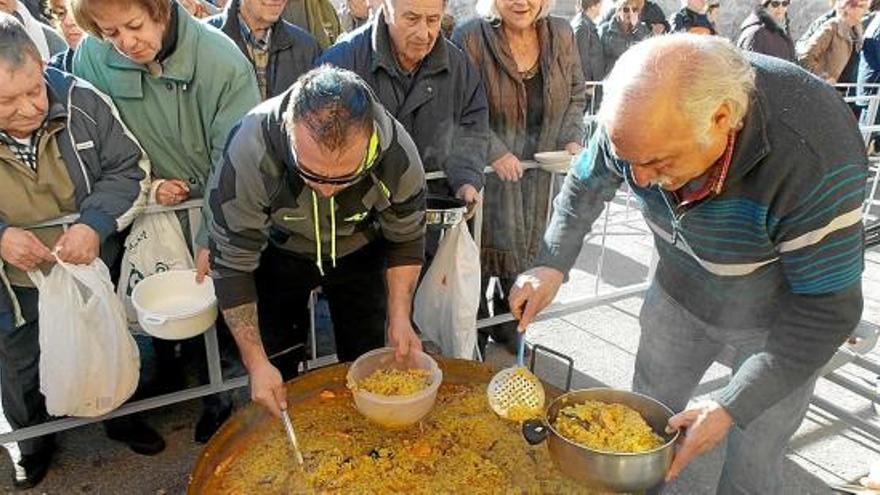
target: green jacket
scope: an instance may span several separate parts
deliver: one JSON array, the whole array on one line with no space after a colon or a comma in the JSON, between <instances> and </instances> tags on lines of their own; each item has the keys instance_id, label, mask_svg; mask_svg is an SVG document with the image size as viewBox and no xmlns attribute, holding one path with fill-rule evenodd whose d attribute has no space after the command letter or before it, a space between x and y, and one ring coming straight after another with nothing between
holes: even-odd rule
<instances>
[{"instance_id":1,"label":"green jacket","mask_svg":"<svg viewBox=\"0 0 880 495\"><path fill-rule=\"evenodd\" d=\"M190 184L191 198L203 197L212 165L220 160L230 130L252 108L260 102L259 90L251 65L234 43L219 31L194 19L176 1L178 38L176 49L165 61L162 75L154 78L144 66L135 63L118 53L110 43L93 37L86 37L75 52L74 73L110 96L116 105L124 122L138 140L153 164L153 176L157 178L186 180Z\"/></svg>"}]
</instances>

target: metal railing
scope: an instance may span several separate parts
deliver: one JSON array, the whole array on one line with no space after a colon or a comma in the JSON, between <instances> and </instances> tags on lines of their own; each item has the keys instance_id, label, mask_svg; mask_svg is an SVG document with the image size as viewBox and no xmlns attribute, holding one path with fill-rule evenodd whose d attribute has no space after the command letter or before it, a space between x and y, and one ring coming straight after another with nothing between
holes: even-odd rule
<instances>
[{"instance_id":1,"label":"metal railing","mask_svg":"<svg viewBox=\"0 0 880 495\"><path fill-rule=\"evenodd\" d=\"M0 435L0 443L14 442L65 430L107 419L166 406L245 386L249 383L247 377L223 379L216 331L213 327L204 334L209 380L207 384L127 403L107 415L96 418L63 418L6 433ZM561 317L643 294L647 289L652 278L657 260L656 250L652 250L652 254L647 275L644 281L605 292L600 291L605 261L606 243L610 226L630 225L634 222L642 222L639 226L646 236L650 235L640 215L632 215L632 195L628 188L621 188L612 203L624 204L623 219L612 221L610 202L604 211L601 231L590 236L601 236L600 250L596 269L596 279L593 294L561 303L554 303L538 316L536 322ZM202 216L198 212L202 205L202 200L192 200L174 207L148 206L143 215L168 211L187 210L190 221L191 236L193 240ZM880 100L880 95L870 96L845 96L848 102L865 102L872 119L876 116ZM333 356L324 357L317 356L314 333L314 317L312 323L311 353L312 357L310 368L335 361ZM510 313L477 320L477 327L482 328L514 320ZM483 211L481 204L475 215L475 240L479 246ZM76 221L76 215L72 215L35 226L67 225ZM864 123L861 127L867 143L874 132L880 132L880 126ZM873 179L869 201L876 194L878 177L875 161ZM427 173L427 180L443 180L446 176L441 172ZM523 162L525 170L541 167L536 162ZM485 173L495 173L491 167L486 167ZM866 203L866 216L872 206ZM602 83L587 83L598 88ZM552 211L552 191L549 197ZM313 298L309 306L315 305Z\"/></svg>"}]
</instances>

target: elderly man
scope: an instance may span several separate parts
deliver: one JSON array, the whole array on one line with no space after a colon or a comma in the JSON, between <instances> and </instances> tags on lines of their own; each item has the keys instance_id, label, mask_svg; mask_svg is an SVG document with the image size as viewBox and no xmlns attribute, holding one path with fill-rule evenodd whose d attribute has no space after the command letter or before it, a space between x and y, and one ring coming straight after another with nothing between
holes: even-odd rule
<instances>
[{"instance_id":1,"label":"elderly man","mask_svg":"<svg viewBox=\"0 0 880 495\"><path fill-rule=\"evenodd\" d=\"M209 231L213 273L219 303L251 378L252 398L278 416L286 407L282 375L269 361L262 342L278 333L291 332L293 314L306 307L311 290L320 285L329 300L339 359L346 362L385 343L385 333L401 360L422 346L410 323L412 299L424 255L425 178L416 148L403 127L375 100L366 84L349 71L323 66L304 75L290 90L249 112L230 136L224 157L212 179L207 202L214 218Z\"/></svg>"},{"instance_id":2,"label":"elderly man","mask_svg":"<svg viewBox=\"0 0 880 495\"><path fill-rule=\"evenodd\" d=\"M696 34L716 34L715 28L712 22L707 15L707 0L683 0L681 9L672 16L671 21L672 32L686 32Z\"/></svg>"},{"instance_id":3,"label":"elderly man","mask_svg":"<svg viewBox=\"0 0 880 495\"><path fill-rule=\"evenodd\" d=\"M483 169L488 163L488 105L479 74L462 51L439 33L446 4L446 0L384 0L383 8L366 27L328 49L321 59L321 63L327 63L354 71L369 84L381 104L402 124L416 143L426 172L443 171L448 180L429 182L429 190L435 194L458 197L474 207L484 183Z\"/></svg>"},{"instance_id":4,"label":"elderly man","mask_svg":"<svg viewBox=\"0 0 880 495\"><path fill-rule=\"evenodd\" d=\"M48 268L57 258L70 263L88 264L100 255L109 265L118 251L114 233L128 225L145 203L148 188L149 164L139 145L126 130L109 100L82 81L54 69L46 69L41 54L21 23L9 15L0 13L0 119L0 290L0 387L4 414L12 428L32 426L48 419L38 374L39 352L38 294L28 276L27 271ZM46 473L55 448L50 436L19 442L21 456L14 474L14 485L20 488L34 487ZM65 232L61 227L28 228L76 212L80 219Z\"/></svg>"},{"instance_id":5,"label":"elderly man","mask_svg":"<svg viewBox=\"0 0 880 495\"><path fill-rule=\"evenodd\" d=\"M287 0L232 0L222 13L208 19L208 23L224 32L239 48L251 63L254 69L262 99L273 97L287 90L303 74L309 71L314 65L321 51L314 37L302 29L283 20L281 16Z\"/></svg>"},{"instance_id":6,"label":"elderly man","mask_svg":"<svg viewBox=\"0 0 880 495\"><path fill-rule=\"evenodd\" d=\"M740 52L722 38L680 34L650 39L628 51L608 77L599 119L601 127L587 150L578 157L559 196L536 268L522 275L511 295L511 306L524 327L550 303L580 251L586 232L624 180L640 199L660 257L655 278L639 315L642 331L635 365L634 390L656 398L680 413L670 419L669 429L686 429L684 439L666 478L676 478L690 461L727 439L727 453L717 493L782 494L782 462L787 441L801 423L819 371L858 323L862 308L861 279L863 256L861 215L867 159L856 123L835 90L795 66L770 57ZM737 349L732 378L714 399L685 407L703 374L726 345Z\"/></svg>"}]
</instances>

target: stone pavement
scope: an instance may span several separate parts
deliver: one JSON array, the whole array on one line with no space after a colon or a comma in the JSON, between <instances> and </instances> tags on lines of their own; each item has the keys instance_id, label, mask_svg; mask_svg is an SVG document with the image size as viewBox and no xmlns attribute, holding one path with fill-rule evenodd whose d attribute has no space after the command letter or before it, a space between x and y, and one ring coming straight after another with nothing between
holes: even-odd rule
<instances>
[{"instance_id":1,"label":"stone pavement","mask_svg":"<svg viewBox=\"0 0 880 495\"><path fill-rule=\"evenodd\" d=\"M59 434L60 449L56 464L40 487L31 493L66 494L184 494L190 471L202 447L192 442L192 427L199 414L199 401L163 408L148 414L148 421L166 437L169 449L152 459L130 453L123 445L108 440L97 424ZM637 316L642 303L641 297L631 297L613 304L534 324L529 331L528 340L567 354L575 360L574 388L604 385L627 389L630 384L639 331ZM812 405L806 419L791 443L784 473L787 494L823 494L832 492L826 484L852 481L867 473L869 461L880 459L880 440L863 434ZM626 201L620 198L611 211L600 289L601 293L642 282L647 274L651 250L651 240L638 213L626 209ZM569 283L565 285L558 300L562 302L593 293L596 282L596 265L602 251L599 238L593 235L587 242ZM679 482L670 487L669 494L712 494L711 487L718 474L721 457L715 452L687 471ZM869 400L822 379L817 388L818 395L880 425ZM865 320L880 325L880 249L869 253L865 275ZM717 363L708 372L698 392L705 396L725 384L729 370ZM537 372L552 383L562 385L563 368L557 360L541 357L537 362ZM514 360L501 346L492 345L486 359L494 365L505 366ZM875 376L858 367L848 364L840 373L867 384ZM0 462L0 492L10 492L10 462ZM880 365L880 354L876 350L867 358Z\"/></svg>"}]
</instances>

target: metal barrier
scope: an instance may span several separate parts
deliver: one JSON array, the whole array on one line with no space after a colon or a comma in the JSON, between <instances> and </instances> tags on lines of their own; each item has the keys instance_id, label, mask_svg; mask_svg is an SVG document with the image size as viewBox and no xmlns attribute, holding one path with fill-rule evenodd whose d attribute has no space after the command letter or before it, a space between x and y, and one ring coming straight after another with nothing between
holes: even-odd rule
<instances>
[{"instance_id":1,"label":"metal barrier","mask_svg":"<svg viewBox=\"0 0 880 495\"><path fill-rule=\"evenodd\" d=\"M98 418L63 418L0 435L0 443L15 442L65 430L111 418L166 406L245 386L248 382L247 376L225 380L222 375L216 329L212 328L204 334L210 383L125 404L111 413ZM610 226L641 222L640 228L645 226L640 215L630 217L632 195L628 188L622 188L611 203L624 204L623 220L610 221L611 207L606 207L603 218L601 233L592 235L601 235L601 248L596 271L596 281L592 295L561 303L556 303L547 308L535 321L541 321L560 317L643 294L647 289L656 267L657 255L653 250L647 275L643 282L601 293L600 287L605 261L605 241ZM167 211L188 210L192 239L202 218L197 212L202 206L202 200L192 200L170 208L153 205L146 208L144 215ZM880 95L867 96L845 96L848 102L867 102L871 118L876 116L880 100ZM477 321L477 327L482 328L514 320L512 314L503 314ZM482 218L482 204L477 210L475 218L475 240L479 246ZM34 227L71 224L77 219L75 214L51 222L47 222ZM861 128L867 143L874 132L880 132L880 126L865 123ZM314 366L332 363L334 358L322 359L317 356L313 336L311 346ZM441 171L427 174L427 180L438 180L446 178ZM878 174L875 172L870 200L877 191ZM522 162L527 170L540 166L533 162ZM587 83L595 89L594 95L598 94L602 83ZM495 173L491 167L486 167L485 173ZM872 205L866 204L866 215ZM644 227L644 235L649 236L649 231ZM591 101L595 105L598 99L594 97Z\"/></svg>"}]
</instances>

